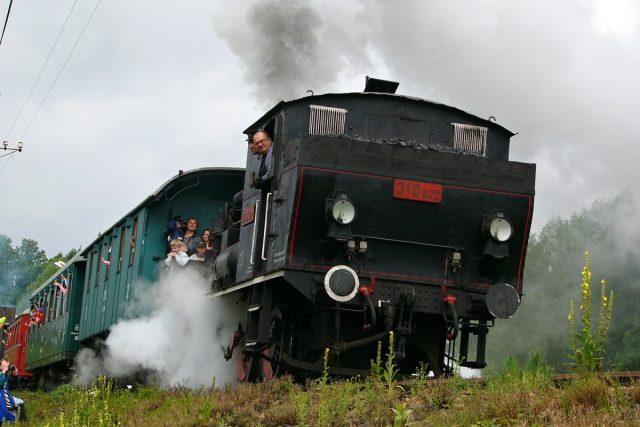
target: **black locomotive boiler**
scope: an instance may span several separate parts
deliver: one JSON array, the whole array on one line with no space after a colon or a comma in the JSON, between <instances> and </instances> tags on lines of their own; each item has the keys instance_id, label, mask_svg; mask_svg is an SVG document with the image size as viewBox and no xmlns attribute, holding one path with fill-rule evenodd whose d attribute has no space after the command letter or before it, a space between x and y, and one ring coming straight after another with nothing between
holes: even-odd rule
<instances>
[{"instance_id":1,"label":"black locomotive boiler","mask_svg":"<svg viewBox=\"0 0 640 427\"><path fill-rule=\"evenodd\" d=\"M509 161L510 131L495 123L446 105L395 94L398 83L368 78L364 93L323 94L279 103L244 131L250 139L256 131L267 131L273 139L273 179L263 189L252 188L252 175L260 168L261 157L248 153L244 188L218 219L215 233L220 253L217 259L213 297L237 293L246 305L246 313L226 354L240 356L239 379L266 378L284 369L321 372L325 347L330 349L329 371L342 374L366 373L379 341L386 341L393 330L400 369L411 374L422 361L438 376L449 368L454 358L462 367L485 368L486 335L495 318L509 318L518 308L523 289L523 271L534 202L535 165Z\"/></svg>"}]
</instances>

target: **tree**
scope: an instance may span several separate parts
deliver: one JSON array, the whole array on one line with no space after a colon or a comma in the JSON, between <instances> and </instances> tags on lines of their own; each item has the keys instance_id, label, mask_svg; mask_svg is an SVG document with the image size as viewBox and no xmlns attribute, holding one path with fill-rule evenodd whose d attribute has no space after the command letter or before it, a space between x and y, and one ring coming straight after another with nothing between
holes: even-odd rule
<instances>
[{"instance_id":1,"label":"tree","mask_svg":"<svg viewBox=\"0 0 640 427\"><path fill-rule=\"evenodd\" d=\"M13 248L11 238L0 234L0 305L14 306L20 295L24 293L27 285L35 279L46 264L48 260L45 252L38 247L37 241L30 239L23 239L20 246Z\"/></svg>"}]
</instances>

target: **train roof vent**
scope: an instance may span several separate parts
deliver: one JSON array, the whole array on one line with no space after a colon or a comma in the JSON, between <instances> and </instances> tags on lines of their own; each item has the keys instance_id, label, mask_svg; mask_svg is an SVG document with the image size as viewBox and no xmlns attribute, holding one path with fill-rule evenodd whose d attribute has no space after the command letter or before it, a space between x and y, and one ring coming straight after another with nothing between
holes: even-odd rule
<instances>
[{"instance_id":1,"label":"train roof vent","mask_svg":"<svg viewBox=\"0 0 640 427\"><path fill-rule=\"evenodd\" d=\"M345 122L347 110L339 108L315 105L310 105L309 132L310 135L335 135L344 134L345 126Z\"/></svg>"},{"instance_id":2,"label":"train roof vent","mask_svg":"<svg viewBox=\"0 0 640 427\"><path fill-rule=\"evenodd\" d=\"M384 93L395 94L396 91L399 85L399 82L384 80L366 76L366 82L364 92L371 92Z\"/></svg>"},{"instance_id":3,"label":"train roof vent","mask_svg":"<svg viewBox=\"0 0 640 427\"><path fill-rule=\"evenodd\" d=\"M465 124L453 123L454 129L454 148L465 150L484 156L486 156L486 145L488 128L484 127Z\"/></svg>"}]
</instances>

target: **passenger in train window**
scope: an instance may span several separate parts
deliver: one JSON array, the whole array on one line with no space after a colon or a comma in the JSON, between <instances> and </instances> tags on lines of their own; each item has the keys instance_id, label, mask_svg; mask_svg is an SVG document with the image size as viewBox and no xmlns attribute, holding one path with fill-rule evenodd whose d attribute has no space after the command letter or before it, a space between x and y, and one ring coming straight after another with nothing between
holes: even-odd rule
<instances>
[{"instance_id":1,"label":"passenger in train window","mask_svg":"<svg viewBox=\"0 0 640 427\"><path fill-rule=\"evenodd\" d=\"M169 221L167 228L167 239L169 242L175 239L182 240L184 235L184 230L185 222L183 217L178 215Z\"/></svg>"},{"instance_id":2,"label":"passenger in train window","mask_svg":"<svg viewBox=\"0 0 640 427\"><path fill-rule=\"evenodd\" d=\"M213 244L211 240L210 239L210 232L209 228L205 228L203 231L201 236L202 240L205 244L205 250L207 254L209 254L213 252Z\"/></svg>"},{"instance_id":3,"label":"passenger in train window","mask_svg":"<svg viewBox=\"0 0 640 427\"><path fill-rule=\"evenodd\" d=\"M206 245L204 241L201 240L196 243L196 253L192 254L189 258L190 261L205 262Z\"/></svg>"},{"instance_id":4,"label":"passenger in train window","mask_svg":"<svg viewBox=\"0 0 640 427\"><path fill-rule=\"evenodd\" d=\"M247 140L248 142L248 147L251 154L255 155L259 154L258 151L257 147L255 143L255 139L252 137Z\"/></svg>"},{"instance_id":5,"label":"passenger in train window","mask_svg":"<svg viewBox=\"0 0 640 427\"><path fill-rule=\"evenodd\" d=\"M272 159L273 147L273 143L271 137L266 131L262 130L256 132L253 136L252 140L255 145L257 152L260 156L261 161L258 173L254 175L252 186L256 188L263 189L269 186L273 173L273 163Z\"/></svg>"},{"instance_id":6,"label":"passenger in train window","mask_svg":"<svg viewBox=\"0 0 640 427\"><path fill-rule=\"evenodd\" d=\"M165 265L171 269L172 269L174 264L176 264L180 267L184 266L189 262L189 257L183 249L183 242L177 239L172 240L170 245L171 249L165 260Z\"/></svg>"},{"instance_id":7,"label":"passenger in train window","mask_svg":"<svg viewBox=\"0 0 640 427\"><path fill-rule=\"evenodd\" d=\"M58 287L63 295L66 295L68 291L68 281L64 274L61 274L59 278L60 280L61 281L56 280L52 283Z\"/></svg>"},{"instance_id":8,"label":"passenger in train window","mask_svg":"<svg viewBox=\"0 0 640 427\"><path fill-rule=\"evenodd\" d=\"M195 247L196 243L200 240L200 236L197 232L198 222L197 218L193 217L188 217L186 224L187 227L182 240L187 245L188 249L188 255L195 253Z\"/></svg>"},{"instance_id":9,"label":"passenger in train window","mask_svg":"<svg viewBox=\"0 0 640 427\"><path fill-rule=\"evenodd\" d=\"M206 245L204 241L199 241L196 245L196 253L190 256L189 260L190 260L188 267L199 272L206 280L211 280L213 275L213 256L208 255L206 251Z\"/></svg>"},{"instance_id":10,"label":"passenger in train window","mask_svg":"<svg viewBox=\"0 0 640 427\"><path fill-rule=\"evenodd\" d=\"M31 304L30 315L30 321L27 326L36 326L42 324L44 320L44 316L45 308L35 304Z\"/></svg>"}]
</instances>

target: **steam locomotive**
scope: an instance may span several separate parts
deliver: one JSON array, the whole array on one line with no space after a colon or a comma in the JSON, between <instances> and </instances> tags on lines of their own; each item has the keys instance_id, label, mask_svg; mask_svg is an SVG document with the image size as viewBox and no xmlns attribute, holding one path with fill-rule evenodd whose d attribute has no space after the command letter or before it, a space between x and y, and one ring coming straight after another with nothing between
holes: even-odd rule
<instances>
[{"instance_id":1,"label":"steam locomotive","mask_svg":"<svg viewBox=\"0 0 640 427\"><path fill-rule=\"evenodd\" d=\"M247 319L236 331L228 356L234 348L243 354L239 378L268 377L283 369L321 372L324 348L330 348L330 371L350 375L367 372L379 342L395 332L395 354L402 370L411 373L423 362L438 376L447 370L454 358L465 367L485 368L486 333L496 318L508 318L517 311L522 293L524 264L534 203L535 165L508 161L509 143L514 134L490 120L481 119L455 108L394 93L399 83L368 78L364 93L314 95L277 105L244 131L249 138L258 131L265 131L273 137L273 178L268 188L252 188L250 176L259 169L260 156L248 155L244 187L221 217L216 231L221 251L217 259L213 296L242 292L246 296ZM469 357L470 337L476 337L475 357ZM459 346L451 345L459 337Z\"/></svg>"},{"instance_id":2,"label":"steam locomotive","mask_svg":"<svg viewBox=\"0 0 640 427\"><path fill-rule=\"evenodd\" d=\"M324 369L323 354L329 349L328 371L345 375L367 374L379 342L387 343L393 331L395 354L402 372L413 373L422 363L437 376L447 372L454 362L472 368L485 368L486 336L496 318L508 318L517 311L523 290L523 272L534 202L535 165L509 161L509 143L514 134L493 121L480 118L450 106L395 94L398 83L368 77L364 92L314 95L278 104L244 131L250 140L257 131L268 132L273 142L271 156L272 177L260 189L252 185L264 159L248 150L246 169L204 168L178 174L107 229L34 292L30 302L46 308L43 324L24 329L29 336L23 368L46 378L68 368L81 347L97 347L115 323L129 315L136 288L157 278L166 252L166 224L173 216L188 212L210 227L216 255L211 293L207 296L242 306L225 357L237 361L238 380L264 379L283 372L318 373ZM63 274L69 284L64 294L54 282Z\"/></svg>"}]
</instances>

